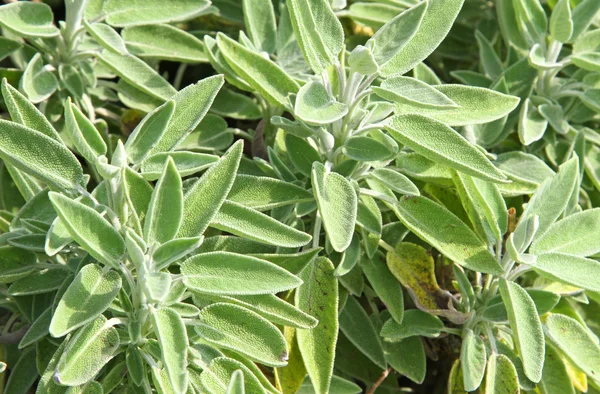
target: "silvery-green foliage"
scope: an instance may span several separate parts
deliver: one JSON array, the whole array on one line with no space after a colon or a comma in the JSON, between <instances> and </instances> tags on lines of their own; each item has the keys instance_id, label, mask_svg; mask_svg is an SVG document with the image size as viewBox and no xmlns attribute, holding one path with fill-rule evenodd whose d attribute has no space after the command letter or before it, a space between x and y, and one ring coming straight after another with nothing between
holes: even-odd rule
<instances>
[{"instance_id":1,"label":"silvery-green foliage","mask_svg":"<svg viewBox=\"0 0 600 394\"><path fill-rule=\"evenodd\" d=\"M179 0L173 1L65 0L64 21L54 21L58 8L31 1L0 6L0 74L3 78L0 135L0 385L6 393L345 393L430 392L447 375L447 393L572 393L599 390L600 230L599 48L597 0L376 0L362 1L326 0Z\"/></svg>"}]
</instances>

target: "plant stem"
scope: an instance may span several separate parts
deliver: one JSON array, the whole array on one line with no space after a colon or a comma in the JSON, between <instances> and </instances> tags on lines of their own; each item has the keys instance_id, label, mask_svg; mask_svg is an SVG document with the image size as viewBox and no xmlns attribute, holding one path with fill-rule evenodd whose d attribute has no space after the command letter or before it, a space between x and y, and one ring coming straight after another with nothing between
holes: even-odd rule
<instances>
[{"instance_id":1,"label":"plant stem","mask_svg":"<svg viewBox=\"0 0 600 394\"><path fill-rule=\"evenodd\" d=\"M373 384L367 393L368 394L374 394L376 390L387 377L392 370L392 368L388 367L380 376L377 381Z\"/></svg>"}]
</instances>

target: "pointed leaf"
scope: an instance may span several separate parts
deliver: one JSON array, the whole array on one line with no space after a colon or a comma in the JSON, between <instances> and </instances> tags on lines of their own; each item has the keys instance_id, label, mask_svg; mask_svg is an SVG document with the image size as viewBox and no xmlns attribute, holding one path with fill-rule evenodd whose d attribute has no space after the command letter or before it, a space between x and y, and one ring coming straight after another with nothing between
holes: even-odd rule
<instances>
[{"instance_id":1,"label":"pointed leaf","mask_svg":"<svg viewBox=\"0 0 600 394\"><path fill-rule=\"evenodd\" d=\"M259 211L264 211L283 206L296 203L313 201L314 199L310 192L294 184L267 177L260 177L249 175L238 174L232 187L226 199Z\"/></svg>"},{"instance_id":2,"label":"pointed leaf","mask_svg":"<svg viewBox=\"0 0 600 394\"><path fill-rule=\"evenodd\" d=\"M328 237L334 249L339 252L343 252L350 244L353 234L356 221L357 211L357 201L356 192L348 180L339 174L327 171L325 167L320 163L313 163L312 180L313 192L318 205L320 214Z\"/></svg>"},{"instance_id":3,"label":"pointed leaf","mask_svg":"<svg viewBox=\"0 0 600 394\"><path fill-rule=\"evenodd\" d=\"M277 32L277 28L275 15L272 3L266 2L259 0L243 0L244 20L248 34L254 45L260 51L270 53L274 52L276 48Z\"/></svg>"},{"instance_id":4,"label":"pointed leaf","mask_svg":"<svg viewBox=\"0 0 600 394\"><path fill-rule=\"evenodd\" d=\"M379 87L372 87L373 91L379 96L394 103L408 103L416 107L433 108L446 108L459 107L456 103L430 85L414 78L400 76L386 79Z\"/></svg>"},{"instance_id":5,"label":"pointed leaf","mask_svg":"<svg viewBox=\"0 0 600 394\"><path fill-rule=\"evenodd\" d=\"M275 293L297 287L303 282L299 278L267 261L252 257L226 252L212 252L199 254L185 261L180 267L184 282L190 289L209 294L219 294L242 295Z\"/></svg>"},{"instance_id":6,"label":"pointed leaf","mask_svg":"<svg viewBox=\"0 0 600 394\"><path fill-rule=\"evenodd\" d=\"M466 333L464 336L461 350L460 359L463 373L464 391L475 391L480 385L484 376L486 365L486 349L483 341L479 336L474 334L472 330L466 328Z\"/></svg>"},{"instance_id":7,"label":"pointed leaf","mask_svg":"<svg viewBox=\"0 0 600 394\"><path fill-rule=\"evenodd\" d=\"M95 163L98 156L107 154L107 147L101 135L93 124L69 98L65 103L65 127L74 145L82 156L91 163Z\"/></svg>"},{"instance_id":8,"label":"pointed leaf","mask_svg":"<svg viewBox=\"0 0 600 394\"><path fill-rule=\"evenodd\" d=\"M439 318L428 313L417 309L413 309L405 311L404 318L400 324L392 319L386 321L381 330L380 334L387 342L399 342L407 338L415 336L422 336L434 338L439 336L444 326L443 322Z\"/></svg>"},{"instance_id":9,"label":"pointed leaf","mask_svg":"<svg viewBox=\"0 0 600 394\"><path fill-rule=\"evenodd\" d=\"M168 8L161 7L164 4L156 0L135 0L131 2L123 2L119 0L109 0L104 2L102 10L105 13L107 22L113 26L120 27L177 22L183 21L194 18L205 13L210 4L210 1L204 0L175 0L170 3Z\"/></svg>"},{"instance_id":10,"label":"pointed leaf","mask_svg":"<svg viewBox=\"0 0 600 394\"><path fill-rule=\"evenodd\" d=\"M232 376L239 370L243 375L244 389L247 393L266 394L265 389L261 386L260 382L248 367L236 360L225 357L216 357L211 360L206 370L200 376L200 380L201 388L211 393L221 393L225 394Z\"/></svg>"},{"instance_id":11,"label":"pointed leaf","mask_svg":"<svg viewBox=\"0 0 600 394\"><path fill-rule=\"evenodd\" d=\"M162 354L162 360L165 367L175 393L183 394L187 392L188 381L187 366L187 354L188 342L187 333L182 319L177 313L168 308L162 308L152 313L152 319L154 327L160 346Z\"/></svg>"},{"instance_id":12,"label":"pointed leaf","mask_svg":"<svg viewBox=\"0 0 600 394\"><path fill-rule=\"evenodd\" d=\"M121 287L121 276L115 271L103 272L103 268L96 264L89 264L83 267L61 298L54 312L49 329L50 334L54 337L59 338L80 327L88 323L93 320L107 309L115 298Z\"/></svg>"},{"instance_id":13,"label":"pointed leaf","mask_svg":"<svg viewBox=\"0 0 600 394\"><path fill-rule=\"evenodd\" d=\"M243 148L243 143L238 140L218 162L213 165L203 175L184 195L184 217L177 237L193 237L201 235L206 229L218 212L233 184L242 154Z\"/></svg>"},{"instance_id":14,"label":"pointed leaf","mask_svg":"<svg viewBox=\"0 0 600 394\"><path fill-rule=\"evenodd\" d=\"M128 156L128 160L132 163L136 164L141 162L149 155L153 148L157 145L167 129L167 127L172 118L175 111L175 102L171 100L161 106L156 108L153 112L144 117L140 123L136 127L127 140L125 144L125 149Z\"/></svg>"},{"instance_id":15,"label":"pointed leaf","mask_svg":"<svg viewBox=\"0 0 600 394\"><path fill-rule=\"evenodd\" d=\"M296 291L295 302L298 308L317 319L319 323L316 327L310 330L297 330L298 343L306 369L317 394L327 394L329 390L333 368L338 331L338 284L336 279L333 275L334 267L330 260L320 256L310 266L306 267L301 276L305 283Z\"/></svg>"},{"instance_id":16,"label":"pointed leaf","mask_svg":"<svg viewBox=\"0 0 600 394\"><path fill-rule=\"evenodd\" d=\"M203 324L195 327L197 333L206 341L217 346L232 350L260 363L271 366L285 366L288 358L287 344L281 332L273 325L255 313L239 306L222 303L215 303L201 310L199 317Z\"/></svg>"},{"instance_id":17,"label":"pointed leaf","mask_svg":"<svg viewBox=\"0 0 600 394\"><path fill-rule=\"evenodd\" d=\"M516 283L500 279L500 291L502 298L507 310L510 324L518 351L523 362L525 373L528 378L534 382L539 382L541 378L545 350L544 343L544 335L539 317L533 301L527 292Z\"/></svg>"},{"instance_id":18,"label":"pointed leaf","mask_svg":"<svg viewBox=\"0 0 600 394\"><path fill-rule=\"evenodd\" d=\"M515 367L507 356L499 354L492 354L488 360L485 390L485 394L510 394L519 393L519 383L517 373Z\"/></svg>"},{"instance_id":19,"label":"pointed leaf","mask_svg":"<svg viewBox=\"0 0 600 394\"><path fill-rule=\"evenodd\" d=\"M600 284L589 278L596 278L600 273L600 262L595 260L564 253L545 253L530 261L528 261L531 265L541 276L585 289L598 292L600 291Z\"/></svg>"},{"instance_id":20,"label":"pointed leaf","mask_svg":"<svg viewBox=\"0 0 600 394\"><path fill-rule=\"evenodd\" d=\"M125 247L124 240L111 224L96 211L83 204L59 194L51 192L49 196L51 201L61 220L75 241L92 256L101 262L114 268L119 268L122 259L125 253Z\"/></svg>"},{"instance_id":21,"label":"pointed leaf","mask_svg":"<svg viewBox=\"0 0 600 394\"><path fill-rule=\"evenodd\" d=\"M327 91L325 87L322 83L313 81L306 84L299 90L296 99L294 109L294 115L299 119L311 125L319 125L330 124L346 115L348 111L348 107L345 104L337 102Z\"/></svg>"},{"instance_id":22,"label":"pointed leaf","mask_svg":"<svg viewBox=\"0 0 600 394\"><path fill-rule=\"evenodd\" d=\"M369 259L364 255L360 261L360 265L363 272L377 295L386 306L392 317L398 323L402 323L404 312L404 300L402 288L398 280L393 275L388 268L381 254L377 253L373 258Z\"/></svg>"},{"instance_id":23,"label":"pointed leaf","mask_svg":"<svg viewBox=\"0 0 600 394\"><path fill-rule=\"evenodd\" d=\"M110 51L120 55L126 56L128 52L122 37L114 29L108 25L103 23L94 23L90 24L84 20L83 22L86 30L101 46Z\"/></svg>"}]
</instances>

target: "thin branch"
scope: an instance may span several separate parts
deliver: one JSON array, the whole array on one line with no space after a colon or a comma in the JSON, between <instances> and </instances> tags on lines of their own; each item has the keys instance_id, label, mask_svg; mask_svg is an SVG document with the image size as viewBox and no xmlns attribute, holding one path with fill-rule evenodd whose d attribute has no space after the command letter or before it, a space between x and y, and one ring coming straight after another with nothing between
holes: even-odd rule
<instances>
[{"instance_id":1,"label":"thin branch","mask_svg":"<svg viewBox=\"0 0 600 394\"><path fill-rule=\"evenodd\" d=\"M373 384L367 393L368 394L374 394L376 390L387 377L393 368L389 367L380 375L380 376L377 381Z\"/></svg>"}]
</instances>

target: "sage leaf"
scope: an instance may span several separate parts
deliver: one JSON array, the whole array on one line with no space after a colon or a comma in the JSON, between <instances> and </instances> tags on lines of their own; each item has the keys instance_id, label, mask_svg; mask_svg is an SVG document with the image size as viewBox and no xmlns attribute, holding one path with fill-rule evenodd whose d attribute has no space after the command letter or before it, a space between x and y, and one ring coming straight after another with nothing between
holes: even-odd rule
<instances>
[{"instance_id":1,"label":"sage leaf","mask_svg":"<svg viewBox=\"0 0 600 394\"><path fill-rule=\"evenodd\" d=\"M150 1L146 1L136 0L132 2L124 3L118 0L108 0L103 4L102 11L105 13L107 22L111 25L117 27L122 27L142 25L149 25L159 23L164 23L179 22L194 18L199 16L206 12L211 2L204 0L176 0L171 3L168 9L162 9L162 3L156 0Z\"/></svg>"},{"instance_id":2,"label":"sage leaf","mask_svg":"<svg viewBox=\"0 0 600 394\"><path fill-rule=\"evenodd\" d=\"M420 195L420 192L416 185L407 177L399 172L392 169L386 168L377 168L370 174L376 179L382 182L389 188L394 191L402 194L411 195Z\"/></svg>"},{"instance_id":3,"label":"sage leaf","mask_svg":"<svg viewBox=\"0 0 600 394\"><path fill-rule=\"evenodd\" d=\"M175 109L175 102L170 100L153 111L142 119L127 140L124 146L130 162L136 164L141 162L149 155L152 150L158 143L166 131L167 127L173 116Z\"/></svg>"},{"instance_id":4,"label":"sage leaf","mask_svg":"<svg viewBox=\"0 0 600 394\"><path fill-rule=\"evenodd\" d=\"M417 31L412 37L409 42L404 45L401 50L394 54L381 69L382 76L389 76L393 74L401 75L412 69L431 54L447 35L456 18L462 7L464 0L429 0L426 9ZM396 40L404 35L399 34L394 36L390 41ZM404 33L403 29L398 29L398 33ZM401 21L405 23L409 21Z\"/></svg>"},{"instance_id":5,"label":"sage leaf","mask_svg":"<svg viewBox=\"0 0 600 394\"><path fill-rule=\"evenodd\" d=\"M243 295L275 293L295 288L303 282L297 277L267 261L252 257L226 252L212 252L199 254L188 259L180 266L184 282L190 289L209 294Z\"/></svg>"},{"instance_id":6,"label":"sage leaf","mask_svg":"<svg viewBox=\"0 0 600 394\"><path fill-rule=\"evenodd\" d=\"M375 329L369 317L355 297L349 297L347 302L339 317L339 321L340 329L348 339L372 361L382 369L386 368L387 364L385 358L382 345Z\"/></svg>"},{"instance_id":7,"label":"sage leaf","mask_svg":"<svg viewBox=\"0 0 600 394\"><path fill-rule=\"evenodd\" d=\"M232 375L227 390L226 394L245 394L244 381L244 375L242 370L236 370Z\"/></svg>"},{"instance_id":8,"label":"sage leaf","mask_svg":"<svg viewBox=\"0 0 600 394\"><path fill-rule=\"evenodd\" d=\"M550 279L593 291L600 291L600 285L594 281L589 279L597 276L600 271L600 262L592 259L576 256L569 254L552 252L554 253L545 253L541 254L529 262L536 271L541 275Z\"/></svg>"},{"instance_id":9,"label":"sage leaf","mask_svg":"<svg viewBox=\"0 0 600 394\"><path fill-rule=\"evenodd\" d=\"M543 369L542 378L538 386L542 394L547 394L556 393L575 394L575 390L565 364L559 352L551 345L547 344L546 347L546 356Z\"/></svg>"},{"instance_id":10,"label":"sage leaf","mask_svg":"<svg viewBox=\"0 0 600 394\"><path fill-rule=\"evenodd\" d=\"M462 344L460 358L461 368L462 366L464 389L466 391L475 391L480 386L483 379L486 367L486 350L483 340L470 329L466 329Z\"/></svg>"},{"instance_id":11,"label":"sage leaf","mask_svg":"<svg viewBox=\"0 0 600 394\"><path fill-rule=\"evenodd\" d=\"M232 378L231 377L239 371L243 374L243 385L245 392L250 393L264 394L266 392L250 369L240 362L231 358L223 357L217 357L212 359L206 370L200 376L201 388L212 393L217 392L227 394L228 385Z\"/></svg>"},{"instance_id":12,"label":"sage leaf","mask_svg":"<svg viewBox=\"0 0 600 394\"><path fill-rule=\"evenodd\" d=\"M413 114L414 115L396 115L386 127L393 138L417 152L430 159L470 175L495 182L506 183L506 177L486 158L484 154L459 134L448 126L431 118L425 116Z\"/></svg>"},{"instance_id":13,"label":"sage leaf","mask_svg":"<svg viewBox=\"0 0 600 394\"><path fill-rule=\"evenodd\" d=\"M320 163L314 163L311 178L313 187L313 191L326 232L334 250L342 252L350 245L352 238L356 221L358 203L355 191L350 182L340 175L334 172L330 172Z\"/></svg>"},{"instance_id":14,"label":"sage leaf","mask_svg":"<svg viewBox=\"0 0 600 394\"><path fill-rule=\"evenodd\" d=\"M278 367L286 365L288 356L287 344L281 332L273 325L255 313L239 306L222 303L215 303L201 310L199 317L203 324L195 327L196 331L205 341L241 354L266 365Z\"/></svg>"},{"instance_id":15,"label":"sage leaf","mask_svg":"<svg viewBox=\"0 0 600 394\"><path fill-rule=\"evenodd\" d=\"M426 366L427 362L424 345L421 339L417 337L410 337L400 342L394 343L384 342L384 348L386 360L395 370L404 375L417 384L423 383L426 373Z\"/></svg>"},{"instance_id":16,"label":"sage leaf","mask_svg":"<svg viewBox=\"0 0 600 394\"><path fill-rule=\"evenodd\" d=\"M125 253L125 244L123 239L110 223L97 212L83 204L57 193L51 192L49 195L52 204L56 210L58 215L74 240L93 257L104 264L118 269Z\"/></svg>"},{"instance_id":17,"label":"sage leaf","mask_svg":"<svg viewBox=\"0 0 600 394\"><path fill-rule=\"evenodd\" d=\"M273 105L285 108L289 107L287 99L288 94L293 93L297 93L299 88L297 82L275 63L248 49L221 33L217 35L217 44L222 54L229 65L241 78L264 97L267 101Z\"/></svg>"},{"instance_id":18,"label":"sage leaf","mask_svg":"<svg viewBox=\"0 0 600 394\"><path fill-rule=\"evenodd\" d=\"M397 323L393 318L385 322L381 330L380 334L387 342L399 342L407 338L414 336L422 336L434 338L439 336L444 326L443 322L439 318L428 313L417 309L405 311L402 323Z\"/></svg>"},{"instance_id":19,"label":"sage leaf","mask_svg":"<svg viewBox=\"0 0 600 394\"><path fill-rule=\"evenodd\" d=\"M327 258L319 257L309 266L305 268L301 275L301 279L306 283L296 291L295 303L298 308L318 320L318 325L310 330L297 330L298 345L307 371L316 393L321 394L328 393L331 381L338 331L338 282L333 275L334 267L332 262Z\"/></svg>"},{"instance_id":20,"label":"sage leaf","mask_svg":"<svg viewBox=\"0 0 600 394\"><path fill-rule=\"evenodd\" d=\"M147 244L151 245L157 242L161 244L173 239L178 232L182 220L183 212L183 200L182 181L172 159L168 158L166 164L165 169L154 190L144 222L144 239Z\"/></svg>"},{"instance_id":21,"label":"sage leaf","mask_svg":"<svg viewBox=\"0 0 600 394\"><path fill-rule=\"evenodd\" d=\"M172 159L177 170L182 177L188 176L194 174L207 168L219 160L219 157L215 155L183 151L168 152L152 154L141 163L142 178L149 180L155 180L159 178L164 170L165 164L168 158Z\"/></svg>"},{"instance_id":22,"label":"sage leaf","mask_svg":"<svg viewBox=\"0 0 600 394\"><path fill-rule=\"evenodd\" d=\"M314 201L313 195L304 189L294 184L267 177L259 177L250 175L238 174L227 197L228 201L234 202L259 211L264 211L291 204Z\"/></svg>"},{"instance_id":23,"label":"sage leaf","mask_svg":"<svg viewBox=\"0 0 600 394\"><path fill-rule=\"evenodd\" d=\"M534 382L539 382L541 378L545 351L544 342L544 335L539 317L533 301L527 292L516 283L500 279L500 292L507 311L510 324L518 351L523 362L524 370L527 377Z\"/></svg>"},{"instance_id":24,"label":"sage leaf","mask_svg":"<svg viewBox=\"0 0 600 394\"><path fill-rule=\"evenodd\" d=\"M486 377L485 390L485 394L510 394L519 392L519 381L515 367L507 356L499 354L492 354L488 360Z\"/></svg>"},{"instance_id":25,"label":"sage leaf","mask_svg":"<svg viewBox=\"0 0 600 394\"><path fill-rule=\"evenodd\" d=\"M58 36L59 30L53 25L54 17L52 10L47 4L41 3L18 3L6 4L0 8L0 25L4 28L19 36L30 38L40 37L41 38Z\"/></svg>"},{"instance_id":26,"label":"sage leaf","mask_svg":"<svg viewBox=\"0 0 600 394\"><path fill-rule=\"evenodd\" d=\"M305 2L298 0L287 0L286 3L290 16L291 23L297 40L305 59L316 74L319 74L330 65L335 65L339 64L338 57L344 46L344 34L342 26L327 0L312 0Z\"/></svg>"},{"instance_id":27,"label":"sage leaf","mask_svg":"<svg viewBox=\"0 0 600 394\"><path fill-rule=\"evenodd\" d=\"M440 92L426 83L414 78L400 76L386 79L379 87L372 87L373 91L379 96L394 103L408 103L416 107L433 108L446 108L459 107L456 103Z\"/></svg>"},{"instance_id":28,"label":"sage leaf","mask_svg":"<svg viewBox=\"0 0 600 394\"><path fill-rule=\"evenodd\" d=\"M68 271L62 268L54 268L52 269L45 269L31 274L23 278L17 280L10 285L8 289L8 294L12 296L23 296L47 293L58 289L62 284L65 279L69 276Z\"/></svg>"},{"instance_id":29,"label":"sage leaf","mask_svg":"<svg viewBox=\"0 0 600 394\"><path fill-rule=\"evenodd\" d=\"M95 319L108 308L115 298L121 287L121 277L117 272L113 271L103 272L103 270L98 264L89 264L83 267L62 296L53 314L49 329L50 334L54 337L59 338L84 325Z\"/></svg>"},{"instance_id":30,"label":"sage leaf","mask_svg":"<svg viewBox=\"0 0 600 394\"><path fill-rule=\"evenodd\" d=\"M310 176L311 175L313 163L321 161L321 157L318 151L305 139L296 136L292 134L286 134L284 139L288 155L290 160L296 169L306 176ZM270 155L271 162L272 160L271 156L275 155Z\"/></svg>"},{"instance_id":31,"label":"sage leaf","mask_svg":"<svg viewBox=\"0 0 600 394\"><path fill-rule=\"evenodd\" d=\"M175 61L185 63L208 63L203 42L195 36L173 26L165 24L152 24L154 25L134 26L128 27L122 30L122 36L128 50L133 54L142 58Z\"/></svg>"},{"instance_id":32,"label":"sage leaf","mask_svg":"<svg viewBox=\"0 0 600 394\"><path fill-rule=\"evenodd\" d=\"M211 223L210 226L254 241L282 247L298 247L306 245L313 237L292 227L284 224L262 213L233 202L225 201Z\"/></svg>"},{"instance_id":33,"label":"sage leaf","mask_svg":"<svg viewBox=\"0 0 600 394\"><path fill-rule=\"evenodd\" d=\"M105 50L97 56L104 67L108 68L131 85L154 98L161 100L167 100L178 92L161 76L153 69L144 62L136 57L131 55L121 55Z\"/></svg>"},{"instance_id":34,"label":"sage leaf","mask_svg":"<svg viewBox=\"0 0 600 394\"><path fill-rule=\"evenodd\" d=\"M84 24L85 28L96 41L106 49L120 55L126 56L128 52L122 37L114 29L108 25L103 23L94 23L90 24L84 20Z\"/></svg>"},{"instance_id":35,"label":"sage leaf","mask_svg":"<svg viewBox=\"0 0 600 394\"><path fill-rule=\"evenodd\" d=\"M573 25L572 12L569 0L560 0L556 5L551 15L549 27L550 35L555 39L563 43L568 42L573 34L574 27Z\"/></svg>"},{"instance_id":36,"label":"sage leaf","mask_svg":"<svg viewBox=\"0 0 600 394\"><path fill-rule=\"evenodd\" d=\"M42 113L22 94L8 83L8 80L4 78L2 81L2 93L5 104L10 114L12 120L29 128L38 131L55 140L61 142L60 137L52 125Z\"/></svg>"},{"instance_id":37,"label":"sage leaf","mask_svg":"<svg viewBox=\"0 0 600 394\"><path fill-rule=\"evenodd\" d=\"M544 324L544 330L549 341L576 366L589 376L594 377L600 366L600 347L596 341L590 335L587 329L580 324L577 320L562 314L550 314Z\"/></svg>"},{"instance_id":38,"label":"sage leaf","mask_svg":"<svg viewBox=\"0 0 600 394\"><path fill-rule=\"evenodd\" d=\"M89 323L74 334L69 340L65 349L58 362L54 376L54 380L60 384L70 386L76 386L84 384L92 380L104 366L113 358L120 343L119 336L115 328L111 326L104 316L101 315L93 321Z\"/></svg>"},{"instance_id":39,"label":"sage leaf","mask_svg":"<svg viewBox=\"0 0 600 394\"><path fill-rule=\"evenodd\" d=\"M382 255L378 253L374 257L370 259L363 255L360 261L360 266L376 294L387 307L393 319L398 323L402 323L404 314L404 300L402 288L398 280L393 275L388 268L384 260Z\"/></svg>"},{"instance_id":40,"label":"sage leaf","mask_svg":"<svg viewBox=\"0 0 600 394\"><path fill-rule=\"evenodd\" d=\"M95 163L98 156L107 154L107 147L101 135L93 124L69 98L65 103L65 125L71 140L81 155L90 163Z\"/></svg>"},{"instance_id":41,"label":"sage leaf","mask_svg":"<svg viewBox=\"0 0 600 394\"><path fill-rule=\"evenodd\" d=\"M324 85L319 82L309 82L302 87L298 92L295 102L294 111L295 116L305 122L312 125L322 125L332 123L340 119L348 113L348 108L345 104L337 102L327 91Z\"/></svg>"},{"instance_id":42,"label":"sage leaf","mask_svg":"<svg viewBox=\"0 0 600 394\"><path fill-rule=\"evenodd\" d=\"M161 349L163 365L164 365L175 393L186 393L188 386L187 361L187 352L188 344L187 333L182 319L177 313L168 308L160 308L152 313L152 319L154 327Z\"/></svg>"},{"instance_id":43,"label":"sage leaf","mask_svg":"<svg viewBox=\"0 0 600 394\"><path fill-rule=\"evenodd\" d=\"M19 343L19 349L23 349L32 344L37 342L46 336L49 332L49 328L53 315L53 311L51 307L50 307L39 316L31 325Z\"/></svg>"},{"instance_id":44,"label":"sage leaf","mask_svg":"<svg viewBox=\"0 0 600 394\"><path fill-rule=\"evenodd\" d=\"M243 0L244 19L248 34L254 45L260 51L268 53L272 53L276 50L277 30L275 14L272 3L256 0Z\"/></svg>"},{"instance_id":45,"label":"sage leaf","mask_svg":"<svg viewBox=\"0 0 600 394\"><path fill-rule=\"evenodd\" d=\"M0 246L0 283L10 283L27 276L37 269L34 265L37 261L35 253L8 245Z\"/></svg>"},{"instance_id":46,"label":"sage leaf","mask_svg":"<svg viewBox=\"0 0 600 394\"><path fill-rule=\"evenodd\" d=\"M32 57L24 71L19 84L20 91L23 91L30 101L36 104L41 102L47 99L58 89L59 85L58 81L55 75L44 65L44 61L39 52Z\"/></svg>"},{"instance_id":47,"label":"sage leaf","mask_svg":"<svg viewBox=\"0 0 600 394\"><path fill-rule=\"evenodd\" d=\"M535 240L529 249L530 253L537 255L544 253L564 253L576 256L585 257L593 255L600 252L600 239L596 238L600 227L600 209L590 209L566 217L550 226L545 234Z\"/></svg>"},{"instance_id":48,"label":"sage leaf","mask_svg":"<svg viewBox=\"0 0 600 394\"><path fill-rule=\"evenodd\" d=\"M236 142L219 161L210 167L196 183L185 193L183 205L184 213L179 232L177 237L194 237L202 234L216 215L230 190L233 184L242 154L243 148L243 142Z\"/></svg>"},{"instance_id":49,"label":"sage leaf","mask_svg":"<svg viewBox=\"0 0 600 394\"><path fill-rule=\"evenodd\" d=\"M15 364L11 366L11 373L4 388L9 393L20 394L24 394L28 393L38 376L38 372L36 366L36 350L32 348L21 354L18 360Z\"/></svg>"},{"instance_id":50,"label":"sage leaf","mask_svg":"<svg viewBox=\"0 0 600 394\"><path fill-rule=\"evenodd\" d=\"M481 272L492 273L502 273L501 268L496 259L488 250L486 245L455 215L444 207L425 197L403 197L394 207L394 211L402 223L414 233L440 251L450 259L466 268Z\"/></svg>"}]
</instances>

